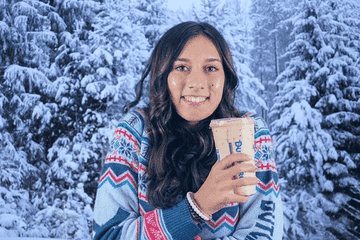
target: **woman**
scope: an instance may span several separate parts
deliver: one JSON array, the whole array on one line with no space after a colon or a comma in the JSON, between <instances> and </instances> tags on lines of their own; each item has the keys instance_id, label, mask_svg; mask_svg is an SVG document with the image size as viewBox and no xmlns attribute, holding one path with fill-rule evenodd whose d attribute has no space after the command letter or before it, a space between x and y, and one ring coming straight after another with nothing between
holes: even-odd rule
<instances>
[{"instance_id":1,"label":"woman","mask_svg":"<svg viewBox=\"0 0 360 240\"><path fill-rule=\"evenodd\" d=\"M217 162L213 137L209 124L212 119L235 117L250 117L248 113L242 113L236 110L233 105L234 94L238 81L227 44L221 35L214 27L205 23L186 22L175 26L166 32L156 45L145 71L136 88L137 98L127 106L124 111L128 112L120 122L111 139L111 148L106 158L99 184L94 211L95 229L95 239L250 239L282 239L282 205L279 193L278 181L272 149L272 141L264 122L255 115L251 116L255 121L255 158L257 169L251 164L246 164L250 159L244 154L232 154ZM138 103L142 96L144 80L150 73L150 101L146 109L128 111ZM236 194L233 188L257 184L257 193L251 196ZM235 178L242 172L252 172L256 170L256 178Z\"/></svg>"}]
</instances>

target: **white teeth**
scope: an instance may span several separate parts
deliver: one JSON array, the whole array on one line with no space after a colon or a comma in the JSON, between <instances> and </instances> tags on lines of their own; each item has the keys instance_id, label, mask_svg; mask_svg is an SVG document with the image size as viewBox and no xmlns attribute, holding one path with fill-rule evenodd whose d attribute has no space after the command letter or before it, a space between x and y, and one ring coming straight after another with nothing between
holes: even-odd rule
<instances>
[{"instance_id":1,"label":"white teeth","mask_svg":"<svg viewBox=\"0 0 360 240\"><path fill-rule=\"evenodd\" d=\"M207 99L204 97L194 97L184 96L185 99L190 102L195 102L197 103L205 101Z\"/></svg>"}]
</instances>

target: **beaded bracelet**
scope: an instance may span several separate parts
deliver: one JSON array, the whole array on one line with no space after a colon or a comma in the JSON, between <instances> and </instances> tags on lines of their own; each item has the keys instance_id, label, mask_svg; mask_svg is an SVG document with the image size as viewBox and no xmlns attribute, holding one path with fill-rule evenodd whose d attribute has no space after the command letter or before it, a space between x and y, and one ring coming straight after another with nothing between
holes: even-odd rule
<instances>
[{"instance_id":1,"label":"beaded bracelet","mask_svg":"<svg viewBox=\"0 0 360 240\"><path fill-rule=\"evenodd\" d=\"M205 221L207 221L211 219L211 216L209 216L206 214L202 212L201 208L197 205L195 199L194 201L193 194L195 193L189 192L187 194L187 199L191 207L195 212L197 215Z\"/></svg>"},{"instance_id":2,"label":"beaded bracelet","mask_svg":"<svg viewBox=\"0 0 360 240\"><path fill-rule=\"evenodd\" d=\"M186 199L186 204L188 208L190 211L191 216L193 220L196 224L201 224L205 222L205 220L200 217L194 210L191 206L187 198Z\"/></svg>"}]
</instances>

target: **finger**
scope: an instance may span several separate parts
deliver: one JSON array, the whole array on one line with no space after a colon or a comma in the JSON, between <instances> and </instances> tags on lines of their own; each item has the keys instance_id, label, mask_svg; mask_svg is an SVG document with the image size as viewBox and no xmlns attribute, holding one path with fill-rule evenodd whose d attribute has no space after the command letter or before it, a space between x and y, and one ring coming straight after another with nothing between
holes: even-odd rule
<instances>
[{"instance_id":1,"label":"finger","mask_svg":"<svg viewBox=\"0 0 360 240\"><path fill-rule=\"evenodd\" d=\"M250 164L236 164L236 165L224 170L223 171L223 176L227 178L231 177L236 176L236 178L243 176L246 173L253 173L255 176L256 168L254 165Z\"/></svg>"},{"instance_id":2,"label":"finger","mask_svg":"<svg viewBox=\"0 0 360 240\"><path fill-rule=\"evenodd\" d=\"M249 200L249 196L240 195L236 194L232 194L227 197L227 204L232 203L230 202L235 203L244 203Z\"/></svg>"},{"instance_id":3,"label":"finger","mask_svg":"<svg viewBox=\"0 0 360 240\"><path fill-rule=\"evenodd\" d=\"M241 196L250 196L256 194L256 185L250 185L246 186L238 187L234 189L234 193Z\"/></svg>"},{"instance_id":4,"label":"finger","mask_svg":"<svg viewBox=\"0 0 360 240\"><path fill-rule=\"evenodd\" d=\"M234 153L227 156L219 162L218 161L218 166L220 169L224 169L229 166L232 165L234 162L243 161L241 162L250 161L253 159L250 159L248 155L241 153Z\"/></svg>"},{"instance_id":5,"label":"finger","mask_svg":"<svg viewBox=\"0 0 360 240\"><path fill-rule=\"evenodd\" d=\"M245 178L240 178L233 180L231 180L230 187L232 188L244 186L251 185L255 185L259 182L258 181L256 177L243 177Z\"/></svg>"},{"instance_id":6,"label":"finger","mask_svg":"<svg viewBox=\"0 0 360 240\"><path fill-rule=\"evenodd\" d=\"M223 171L227 171L230 173L228 174L234 173L236 176L236 173L245 172L256 172L257 169L255 165L247 163L242 163L240 164L236 164L225 170Z\"/></svg>"}]
</instances>

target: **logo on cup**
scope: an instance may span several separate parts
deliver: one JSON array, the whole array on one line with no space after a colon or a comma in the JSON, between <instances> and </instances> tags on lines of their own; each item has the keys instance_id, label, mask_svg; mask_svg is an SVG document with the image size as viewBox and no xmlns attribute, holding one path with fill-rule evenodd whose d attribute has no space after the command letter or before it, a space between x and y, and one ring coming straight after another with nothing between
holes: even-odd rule
<instances>
[{"instance_id":1,"label":"logo on cup","mask_svg":"<svg viewBox=\"0 0 360 240\"><path fill-rule=\"evenodd\" d=\"M235 144L236 152L239 153L241 152L242 142L243 141L235 141Z\"/></svg>"},{"instance_id":2,"label":"logo on cup","mask_svg":"<svg viewBox=\"0 0 360 240\"><path fill-rule=\"evenodd\" d=\"M222 160L221 159L220 154L218 149L216 149L216 153L218 161Z\"/></svg>"}]
</instances>

